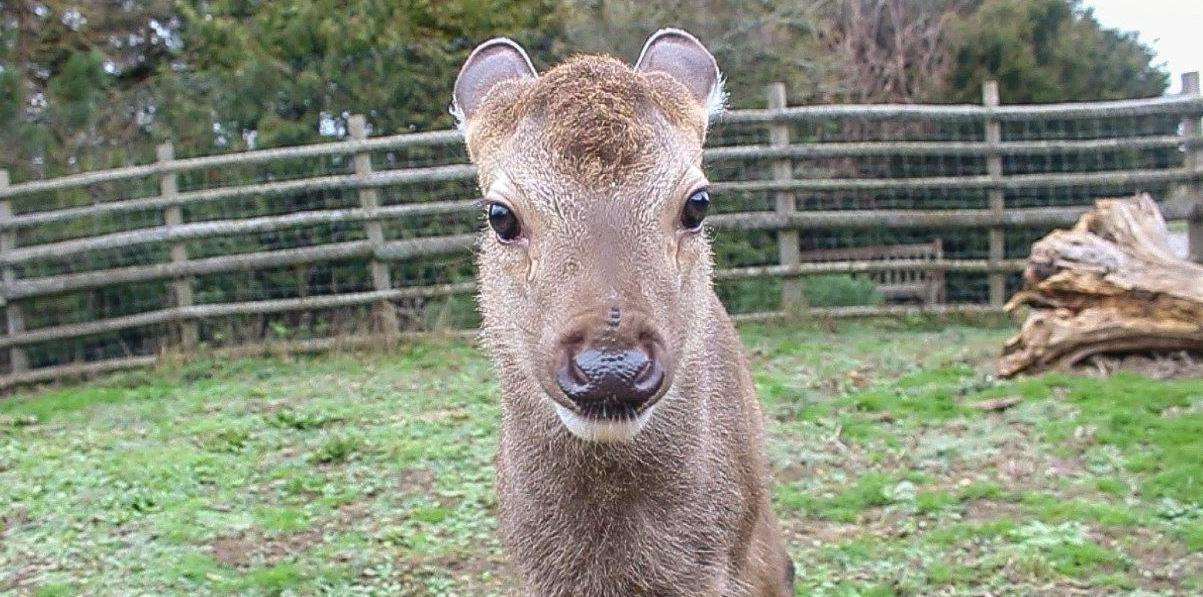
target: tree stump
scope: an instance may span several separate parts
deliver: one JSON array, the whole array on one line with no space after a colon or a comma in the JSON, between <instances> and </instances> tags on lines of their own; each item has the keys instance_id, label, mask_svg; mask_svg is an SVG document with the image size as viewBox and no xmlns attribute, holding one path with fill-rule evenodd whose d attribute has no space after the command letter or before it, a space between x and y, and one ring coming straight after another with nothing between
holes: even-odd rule
<instances>
[{"instance_id":1,"label":"tree stump","mask_svg":"<svg viewBox=\"0 0 1203 597\"><path fill-rule=\"evenodd\" d=\"M1178 257L1170 247L1167 226L1155 202L1145 193L1129 199L1107 199L1098 201L1094 210L1083 215L1073 229L1054 231L1034 245L1024 276L1024 289L1012 298L1006 307L1009 312L1026 305L1032 309L1019 334L1007 342L997 368L1001 377L1068 368L1093 355L1103 353L1138 353L1172 351L1203 351L1203 267Z\"/></svg>"}]
</instances>

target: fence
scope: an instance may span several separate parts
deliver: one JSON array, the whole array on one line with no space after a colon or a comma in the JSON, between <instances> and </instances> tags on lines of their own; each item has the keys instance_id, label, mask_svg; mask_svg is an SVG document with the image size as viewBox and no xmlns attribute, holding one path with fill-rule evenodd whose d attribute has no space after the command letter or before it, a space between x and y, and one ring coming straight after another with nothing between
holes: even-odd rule
<instances>
[{"instance_id":1,"label":"fence","mask_svg":"<svg viewBox=\"0 0 1203 597\"><path fill-rule=\"evenodd\" d=\"M274 346L284 350L317 350L344 343L373 342L432 327L473 325L471 249L480 220L472 169L455 130L371 138L363 117L349 117L345 142L176 159L171 145L161 146L153 164L12 184L0 170L0 262L7 335L0 335L1 387L152 364L168 349ZM782 86L770 86L767 109L731 111L715 126L705 158L720 213L708 219L716 237L717 289L738 319L762 319L793 314L858 315L923 311L998 310L1015 287L1030 243L1054 227L1072 224L1096 197L1147 191L1160 200L1169 220L1189 220L1185 232L1195 259L1203 258L1203 215L1200 204L1203 167L1198 74L1186 74L1182 96L1107 102L1001 107L993 84L983 89L983 105L901 105L787 106ZM854 276L908 268L937 273L947 304L884 304ZM874 255L877 247L931 245L935 258L813 260L808 255ZM832 294L842 283L854 291Z\"/></svg>"}]
</instances>

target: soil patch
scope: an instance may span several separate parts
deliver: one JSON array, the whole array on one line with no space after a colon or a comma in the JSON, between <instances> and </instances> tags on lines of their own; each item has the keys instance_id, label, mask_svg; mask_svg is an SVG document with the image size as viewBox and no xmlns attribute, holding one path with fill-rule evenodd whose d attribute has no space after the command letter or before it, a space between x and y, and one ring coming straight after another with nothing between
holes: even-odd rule
<instances>
[{"instance_id":1,"label":"soil patch","mask_svg":"<svg viewBox=\"0 0 1203 597\"><path fill-rule=\"evenodd\" d=\"M1096 355L1073 367L1073 373L1097 377L1105 377L1121 372L1133 373L1153 379L1203 379L1203 354L1181 351L1165 353L1140 353Z\"/></svg>"},{"instance_id":2,"label":"soil patch","mask_svg":"<svg viewBox=\"0 0 1203 597\"><path fill-rule=\"evenodd\" d=\"M305 551L322 541L322 532L319 528L305 532L268 536L253 534L245 534L220 538L215 540L211 547L214 559L228 566L243 569L261 565L273 565L281 562L289 557Z\"/></svg>"}]
</instances>

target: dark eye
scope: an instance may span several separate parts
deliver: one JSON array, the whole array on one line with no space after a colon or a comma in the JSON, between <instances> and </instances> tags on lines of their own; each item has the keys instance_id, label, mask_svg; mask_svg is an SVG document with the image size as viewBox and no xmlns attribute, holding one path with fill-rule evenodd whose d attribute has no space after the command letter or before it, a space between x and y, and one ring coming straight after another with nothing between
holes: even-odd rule
<instances>
[{"instance_id":1,"label":"dark eye","mask_svg":"<svg viewBox=\"0 0 1203 597\"><path fill-rule=\"evenodd\" d=\"M506 242L514 241L520 235L521 231L519 220L512 210L508 206L498 203L491 203L486 207L488 221L490 226L495 232L501 241Z\"/></svg>"},{"instance_id":2,"label":"dark eye","mask_svg":"<svg viewBox=\"0 0 1203 597\"><path fill-rule=\"evenodd\" d=\"M693 193L686 201L682 209L680 221L682 226L687 230L692 231L699 230L707 212L710 202L708 190L703 189Z\"/></svg>"}]
</instances>

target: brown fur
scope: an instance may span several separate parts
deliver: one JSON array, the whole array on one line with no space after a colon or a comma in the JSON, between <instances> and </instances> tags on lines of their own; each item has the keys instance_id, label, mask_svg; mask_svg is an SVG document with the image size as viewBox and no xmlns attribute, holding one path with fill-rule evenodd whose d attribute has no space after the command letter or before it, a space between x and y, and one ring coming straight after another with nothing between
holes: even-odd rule
<instances>
[{"instance_id":1,"label":"brown fur","mask_svg":"<svg viewBox=\"0 0 1203 597\"><path fill-rule=\"evenodd\" d=\"M467 137L484 192L509 204L519 215L528 240L525 245L502 245L490 231L483 234L479 259L484 344L491 353L501 380L503 417L497 468L502 535L529 593L543 595L792 595L789 564L769 502L769 475L763 454L762 414L736 332L711 287L712 260L706 235L682 233L677 222L682 202L699 174L705 119L704 110L679 83L666 76L643 74L609 58L582 56L536 79L499 83L468 122ZM644 429L629 443L590 443L570 434L553 409L552 353L567 326L615 304L645 320L665 338L673 383Z\"/></svg>"},{"instance_id":2,"label":"brown fur","mask_svg":"<svg viewBox=\"0 0 1203 597\"><path fill-rule=\"evenodd\" d=\"M523 118L542 119L554 164L563 173L593 180L626 178L628 171L651 151L655 123L639 116L641 112L656 110L675 126L694 132L700 142L704 135L704 116L680 84L659 73L639 74L621 62L606 56L583 55L575 57L550 71L536 81L507 81L493 90L473 123L469 141L473 156L484 153L490 141L497 142L513 131L514 126Z\"/></svg>"}]
</instances>

